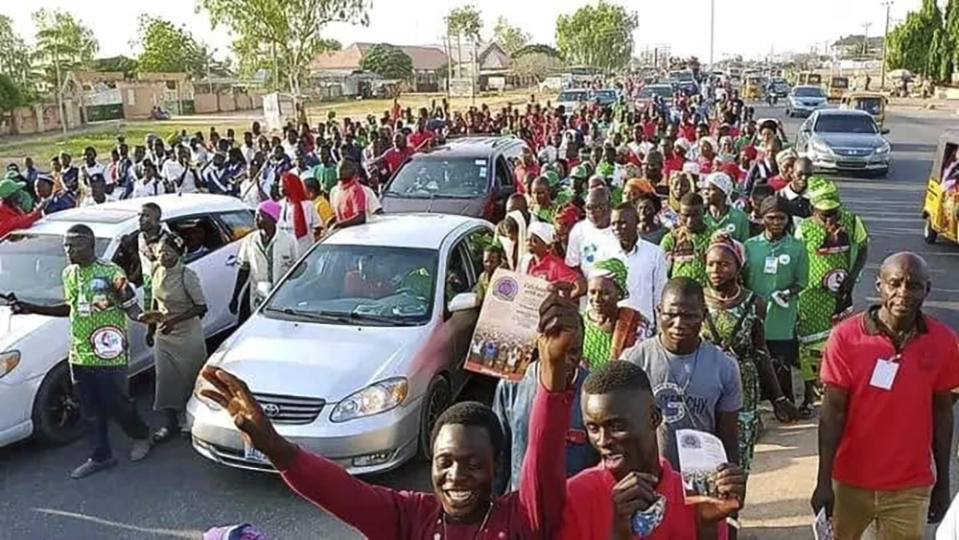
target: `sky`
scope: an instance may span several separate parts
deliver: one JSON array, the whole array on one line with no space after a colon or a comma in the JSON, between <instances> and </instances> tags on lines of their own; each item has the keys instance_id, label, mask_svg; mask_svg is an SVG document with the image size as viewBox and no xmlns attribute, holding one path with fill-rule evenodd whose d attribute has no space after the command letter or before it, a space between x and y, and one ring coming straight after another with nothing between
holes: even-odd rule
<instances>
[{"instance_id":1,"label":"sky","mask_svg":"<svg viewBox=\"0 0 959 540\"><path fill-rule=\"evenodd\" d=\"M713 0L715 4L715 61L722 60L724 53L759 58L771 52L807 52L816 44L820 48L844 35L863 33L863 23L870 23L868 35L880 35L884 30L885 10L877 0L747 0ZM138 15L144 12L187 26L197 37L216 48L218 58L230 54L231 34L223 27L213 30L206 12L195 13L195 0L41 0L3 2L0 12L13 18L15 28L28 42L33 40L34 29L30 14L40 8L56 8L71 12L94 31L100 43L100 56L134 55ZM327 26L323 36L337 39L345 46L355 41L384 42L407 45L441 43L444 30L443 18L450 9L469 2L462 0L374 0L368 28L339 23ZM709 0L610 0L638 13L639 27L634 34L635 53L660 44L669 44L674 55L696 55L704 62L709 60ZM598 0L481 0L472 3L481 7L484 38L489 38L498 17L503 16L532 35L534 42L555 43L555 20L558 15L571 13L581 6ZM894 22L919 7L921 0L895 0L891 13Z\"/></svg>"}]
</instances>

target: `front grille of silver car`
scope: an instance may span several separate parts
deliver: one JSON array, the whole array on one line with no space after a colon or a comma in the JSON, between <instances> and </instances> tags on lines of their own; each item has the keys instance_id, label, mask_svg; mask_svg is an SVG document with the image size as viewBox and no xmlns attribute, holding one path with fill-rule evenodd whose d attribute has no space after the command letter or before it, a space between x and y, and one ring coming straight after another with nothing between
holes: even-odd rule
<instances>
[{"instance_id":1,"label":"front grille of silver car","mask_svg":"<svg viewBox=\"0 0 959 540\"><path fill-rule=\"evenodd\" d=\"M870 154L871 150L864 148L834 148L835 154L843 156L866 156Z\"/></svg>"},{"instance_id":2,"label":"front grille of silver car","mask_svg":"<svg viewBox=\"0 0 959 540\"><path fill-rule=\"evenodd\" d=\"M259 393L254 393L254 396L269 419L276 424L287 424L300 425L312 423L326 404L325 399L317 398Z\"/></svg>"}]
</instances>

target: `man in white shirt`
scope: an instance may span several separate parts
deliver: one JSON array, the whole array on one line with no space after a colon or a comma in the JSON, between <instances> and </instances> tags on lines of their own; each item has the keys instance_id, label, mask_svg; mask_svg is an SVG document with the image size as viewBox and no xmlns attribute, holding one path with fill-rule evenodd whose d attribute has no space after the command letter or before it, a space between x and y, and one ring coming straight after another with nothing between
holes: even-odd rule
<instances>
[{"instance_id":1,"label":"man in white shirt","mask_svg":"<svg viewBox=\"0 0 959 540\"><path fill-rule=\"evenodd\" d=\"M105 180L102 174L96 174L88 179L89 187L87 193L79 202L78 207L84 207L96 205L117 200L116 196L106 193L106 185Z\"/></svg>"},{"instance_id":2,"label":"man in white shirt","mask_svg":"<svg viewBox=\"0 0 959 540\"><path fill-rule=\"evenodd\" d=\"M619 242L619 249L616 255L627 265L627 285L628 297L620 302L620 306L629 307L639 312L649 322L647 338L656 330L655 307L659 302L668 278L669 266L664 253L660 247L639 238L638 229L638 214L635 207L630 203L623 203L612 212L611 227Z\"/></svg>"},{"instance_id":3,"label":"man in white shirt","mask_svg":"<svg viewBox=\"0 0 959 540\"><path fill-rule=\"evenodd\" d=\"M250 311L255 310L262 302L269 291L297 260L297 243L293 235L279 229L276 224L280 216L280 205L274 201L266 200L257 207L256 224L258 230L247 235L243 239L237 256L240 265L229 309L233 313L237 313L239 297L245 285L249 283Z\"/></svg>"},{"instance_id":4,"label":"man in white shirt","mask_svg":"<svg viewBox=\"0 0 959 540\"><path fill-rule=\"evenodd\" d=\"M610 225L611 212L610 203L610 194L608 188L600 187L589 191L585 200L587 219L579 222L570 231L565 262L570 268L579 268L584 276L590 276L594 265L598 262L613 255L619 248L619 243Z\"/></svg>"},{"instance_id":5,"label":"man in white shirt","mask_svg":"<svg viewBox=\"0 0 959 540\"><path fill-rule=\"evenodd\" d=\"M143 165L143 177L138 179L134 184L131 198L145 197L161 195L167 193L162 182L158 176L155 165L150 160L144 160Z\"/></svg>"},{"instance_id":6,"label":"man in white shirt","mask_svg":"<svg viewBox=\"0 0 959 540\"><path fill-rule=\"evenodd\" d=\"M190 162L190 151L185 147L181 146L177 148L177 160L169 159L164 163L161 175L162 180L166 187L172 188L175 192L182 193L193 193L197 192L198 175L196 171L192 166Z\"/></svg>"}]
</instances>

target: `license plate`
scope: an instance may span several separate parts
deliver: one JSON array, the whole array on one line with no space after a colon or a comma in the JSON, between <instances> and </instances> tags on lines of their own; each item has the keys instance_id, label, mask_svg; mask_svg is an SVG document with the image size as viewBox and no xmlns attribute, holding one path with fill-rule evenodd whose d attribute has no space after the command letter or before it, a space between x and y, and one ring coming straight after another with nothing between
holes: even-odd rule
<instances>
[{"instance_id":1,"label":"license plate","mask_svg":"<svg viewBox=\"0 0 959 540\"><path fill-rule=\"evenodd\" d=\"M270 463L267 457L261 452L244 441L244 457L246 460L256 462L262 464L268 464Z\"/></svg>"}]
</instances>

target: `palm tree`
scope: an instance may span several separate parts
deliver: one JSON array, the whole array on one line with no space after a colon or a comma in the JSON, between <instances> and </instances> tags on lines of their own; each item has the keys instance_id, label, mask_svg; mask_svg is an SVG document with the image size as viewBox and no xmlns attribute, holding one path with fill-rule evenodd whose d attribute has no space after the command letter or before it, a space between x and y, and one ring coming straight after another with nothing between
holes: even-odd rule
<instances>
[{"instance_id":1,"label":"palm tree","mask_svg":"<svg viewBox=\"0 0 959 540\"><path fill-rule=\"evenodd\" d=\"M91 63L98 50L98 43L91 29L85 26L68 13L58 10L51 11L42 9L33 13L32 17L37 28L36 37L35 60L42 71L47 88L54 87L57 97L62 129L66 131L66 117L63 105L62 94L63 74Z\"/></svg>"}]
</instances>

